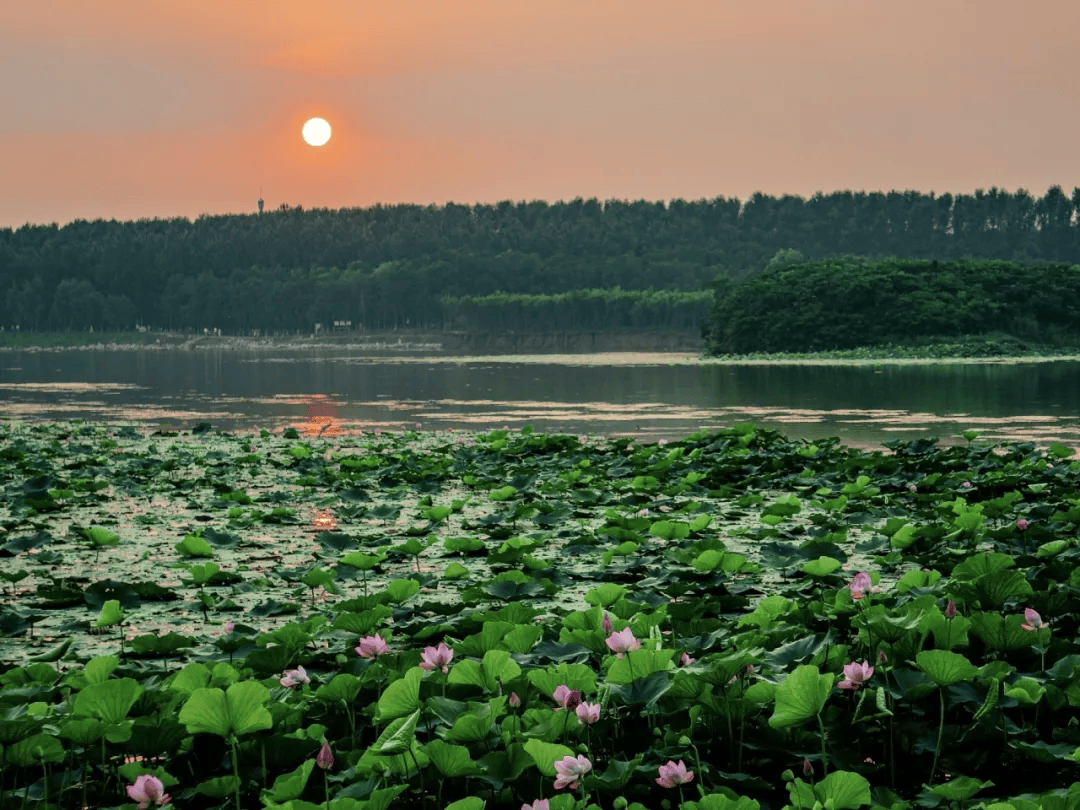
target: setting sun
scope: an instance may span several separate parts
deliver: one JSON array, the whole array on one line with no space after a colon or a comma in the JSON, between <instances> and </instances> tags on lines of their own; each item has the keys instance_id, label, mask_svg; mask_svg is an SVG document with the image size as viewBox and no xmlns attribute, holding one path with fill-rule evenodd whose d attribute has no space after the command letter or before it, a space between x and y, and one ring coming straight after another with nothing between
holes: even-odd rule
<instances>
[{"instance_id":1,"label":"setting sun","mask_svg":"<svg viewBox=\"0 0 1080 810\"><path fill-rule=\"evenodd\" d=\"M321 146L327 143L331 137L332 131L330 124L323 118L316 117L306 121L302 129L302 135L305 141L310 145L317 146Z\"/></svg>"}]
</instances>

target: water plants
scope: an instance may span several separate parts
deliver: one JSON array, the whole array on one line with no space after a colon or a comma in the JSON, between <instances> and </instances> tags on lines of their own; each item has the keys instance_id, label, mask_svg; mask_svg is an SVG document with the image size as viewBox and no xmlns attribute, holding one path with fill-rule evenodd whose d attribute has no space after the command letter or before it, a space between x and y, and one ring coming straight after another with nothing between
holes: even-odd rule
<instances>
[{"instance_id":1,"label":"water plants","mask_svg":"<svg viewBox=\"0 0 1080 810\"><path fill-rule=\"evenodd\" d=\"M667 799L686 808L860 808L875 803L908 810L956 802L1068 808L1080 795L1074 774L1080 742L1077 545L1080 467L1064 452L1027 445L892 443L887 452L868 453L821 441L815 448L751 426L690 436L664 447L504 430L478 435L470 448L432 432L341 440L332 455L314 438L308 455L289 452L299 439L259 439L270 463L256 472L241 463L249 440L208 431L180 440L132 439L93 476L111 482L120 544L94 564L95 550L61 530L62 521L94 522L99 503L48 503L27 482L24 457L62 489L68 458L52 436L69 426L1 425L0 471L6 571L14 597L0 609L0 807L109 807L161 798L183 807L429 807L655 807ZM339 503L337 531L312 533L302 520L307 501ZM190 536L208 544L215 560L177 558L175 544ZM452 531L431 504L441 495L461 506ZM120 441L100 427L81 425L84 442ZM315 570L333 574L316 598L305 576ZM219 496L237 491L241 473L250 504ZM130 520L152 502L157 523ZM422 558L407 550L413 538L426 538ZM165 466L191 458L189 473ZM63 564L36 560L60 550Z\"/></svg>"}]
</instances>

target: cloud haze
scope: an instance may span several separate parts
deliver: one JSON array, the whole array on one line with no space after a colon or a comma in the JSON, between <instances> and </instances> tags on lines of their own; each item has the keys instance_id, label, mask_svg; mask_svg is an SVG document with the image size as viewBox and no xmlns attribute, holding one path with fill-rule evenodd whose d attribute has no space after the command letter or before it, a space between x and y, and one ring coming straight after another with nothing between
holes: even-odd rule
<instances>
[{"instance_id":1,"label":"cloud haze","mask_svg":"<svg viewBox=\"0 0 1080 810\"><path fill-rule=\"evenodd\" d=\"M0 8L0 226L90 218L136 218L252 211L261 188L269 206L284 202L319 207L586 197L656 199L822 192L845 188L968 192L996 185L1042 193L1051 184L1080 185L1080 116L1074 55L1080 42L1080 5L1062 0L1030 2L925 0L896 4L867 0L677 0L664 4L634 0L423 0L324 2L172 0L36 0ZM302 144L299 126L312 114L331 120L335 138L320 150Z\"/></svg>"}]
</instances>

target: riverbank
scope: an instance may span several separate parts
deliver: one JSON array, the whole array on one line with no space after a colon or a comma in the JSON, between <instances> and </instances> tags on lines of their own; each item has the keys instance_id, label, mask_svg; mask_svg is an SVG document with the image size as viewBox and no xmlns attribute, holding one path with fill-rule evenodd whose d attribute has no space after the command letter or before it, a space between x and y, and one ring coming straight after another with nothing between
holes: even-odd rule
<instances>
[{"instance_id":1,"label":"riverbank","mask_svg":"<svg viewBox=\"0 0 1080 810\"><path fill-rule=\"evenodd\" d=\"M362 352L417 354L518 354L620 352L703 352L704 339L696 332L669 332L601 331L474 333L408 330L382 332L350 332L261 336L200 335L171 332L139 332L95 333L73 332L0 333L0 351L105 351L173 349L188 350L228 350L243 351L296 350L301 351L331 349Z\"/></svg>"}]
</instances>

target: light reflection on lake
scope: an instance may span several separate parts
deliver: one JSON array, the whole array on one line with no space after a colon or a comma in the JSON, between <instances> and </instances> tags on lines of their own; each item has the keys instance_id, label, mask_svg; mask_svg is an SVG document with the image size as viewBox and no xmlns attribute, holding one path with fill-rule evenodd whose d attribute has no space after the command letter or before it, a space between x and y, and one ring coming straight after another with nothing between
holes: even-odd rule
<instances>
[{"instance_id":1,"label":"light reflection on lake","mask_svg":"<svg viewBox=\"0 0 1080 810\"><path fill-rule=\"evenodd\" d=\"M0 416L17 419L80 419L111 422L140 422L172 427L206 421L227 430L278 429L290 424L310 435L407 428L480 430L531 423L540 431L635 436L643 439L676 438L699 429L753 421L796 438L840 437L847 444L873 448L892 438L953 437L961 430L974 429L991 439L1080 442L1080 361L837 365L729 365L699 362L692 354L539 355L526 357L372 356L327 349L315 351L202 349L144 351L10 352L0 355Z\"/></svg>"}]
</instances>

